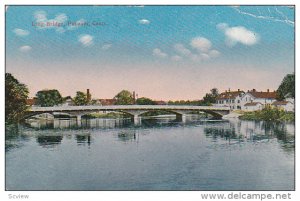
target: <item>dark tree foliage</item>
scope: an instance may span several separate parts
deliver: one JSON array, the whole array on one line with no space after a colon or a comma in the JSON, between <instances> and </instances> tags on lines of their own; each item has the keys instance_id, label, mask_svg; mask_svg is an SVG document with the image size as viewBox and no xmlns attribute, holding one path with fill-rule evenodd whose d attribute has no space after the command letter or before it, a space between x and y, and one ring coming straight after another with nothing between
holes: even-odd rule
<instances>
[{"instance_id":1,"label":"dark tree foliage","mask_svg":"<svg viewBox=\"0 0 300 201\"><path fill-rule=\"evenodd\" d=\"M62 102L63 104L63 99L59 91L55 89L50 89L52 90L44 90L38 91L36 95L37 99L37 105L40 105L42 107L49 107L61 104Z\"/></svg>"},{"instance_id":2,"label":"dark tree foliage","mask_svg":"<svg viewBox=\"0 0 300 201\"><path fill-rule=\"evenodd\" d=\"M134 104L134 99L132 93L126 90L123 90L117 94L114 98L115 100L116 98L116 103L114 104L119 105L130 105Z\"/></svg>"},{"instance_id":3,"label":"dark tree foliage","mask_svg":"<svg viewBox=\"0 0 300 201\"><path fill-rule=\"evenodd\" d=\"M216 103L216 99L218 96L219 95L218 90L217 88L214 88L210 90L210 93L206 93L206 94L203 98L201 102L201 105L206 105L208 106L214 104L212 103Z\"/></svg>"},{"instance_id":4,"label":"dark tree foliage","mask_svg":"<svg viewBox=\"0 0 300 201\"><path fill-rule=\"evenodd\" d=\"M283 100L285 98L295 98L295 74L287 74L282 81L278 89L277 90L277 99L279 100Z\"/></svg>"},{"instance_id":5,"label":"dark tree foliage","mask_svg":"<svg viewBox=\"0 0 300 201\"><path fill-rule=\"evenodd\" d=\"M29 92L27 87L26 85L21 83L9 73L6 73L5 76L5 122L8 123L17 123L23 116L27 108L26 104L26 100L28 97Z\"/></svg>"},{"instance_id":6,"label":"dark tree foliage","mask_svg":"<svg viewBox=\"0 0 300 201\"><path fill-rule=\"evenodd\" d=\"M136 104L139 105L156 105L155 101L151 100L150 98L142 97L140 99L139 97L136 101Z\"/></svg>"},{"instance_id":7,"label":"dark tree foliage","mask_svg":"<svg viewBox=\"0 0 300 201\"><path fill-rule=\"evenodd\" d=\"M78 92L77 90L76 95L73 100L76 106L77 105L87 105L88 103L88 98L86 93L79 91Z\"/></svg>"}]
</instances>

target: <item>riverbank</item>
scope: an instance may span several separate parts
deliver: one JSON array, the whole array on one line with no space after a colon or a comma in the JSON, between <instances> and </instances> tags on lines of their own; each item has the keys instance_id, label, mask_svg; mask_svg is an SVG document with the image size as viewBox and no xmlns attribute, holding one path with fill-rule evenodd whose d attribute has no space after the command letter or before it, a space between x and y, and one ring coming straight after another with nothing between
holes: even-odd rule
<instances>
[{"instance_id":1,"label":"riverbank","mask_svg":"<svg viewBox=\"0 0 300 201\"><path fill-rule=\"evenodd\" d=\"M295 121L295 113L293 112L288 112L275 108L267 108L258 111L244 112L239 116L239 119L244 120L254 120L273 121L284 121L291 122Z\"/></svg>"}]
</instances>

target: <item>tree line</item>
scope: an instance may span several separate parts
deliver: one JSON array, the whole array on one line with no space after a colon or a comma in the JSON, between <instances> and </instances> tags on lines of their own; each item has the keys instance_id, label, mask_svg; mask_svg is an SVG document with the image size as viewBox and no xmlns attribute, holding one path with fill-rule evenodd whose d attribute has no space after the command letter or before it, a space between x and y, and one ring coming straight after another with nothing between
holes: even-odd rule
<instances>
[{"instance_id":1,"label":"tree line","mask_svg":"<svg viewBox=\"0 0 300 201\"><path fill-rule=\"evenodd\" d=\"M5 73L5 123L12 123L19 122L22 118L28 108L26 101L28 98L29 92L28 87L24 84L19 82L14 76L9 73ZM51 89L49 90L41 90L36 93L36 104L43 107L52 106L63 104L66 100L71 99L75 105L92 105L97 103L97 99L92 99L85 93L77 90L75 97L63 97L57 89ZM135 100L132 93L127 90L123 90L114 96L115 104L118 105L131 105L135 104L140 105L155 105L158 103L151 99L146 97L142 97ZM198 105L209 106L215 103L219 93L217 88L213 88L200 100L187 100L168 101L167 104L170 105ZM295 74L289 74L284 77L277 91L277 99L282 100L288 97L295 98Z\"/></svg>"}]
</instances>

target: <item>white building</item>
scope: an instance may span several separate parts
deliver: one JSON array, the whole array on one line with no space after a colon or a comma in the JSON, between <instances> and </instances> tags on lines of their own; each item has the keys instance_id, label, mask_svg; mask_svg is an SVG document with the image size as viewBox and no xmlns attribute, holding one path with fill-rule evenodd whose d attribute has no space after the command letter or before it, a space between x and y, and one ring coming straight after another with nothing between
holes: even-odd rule
<instances>
[{"instance_id":1,"label":"white building","mask_svg":"<svg viewBox=\"0 0 300 201\"><path fill-rule=\"evenodd\" d=\"M241 99L245 92L244 91L240 91L240 89L236 90L238 91L231 91L229 90L224 92L220 94L219 95L216 99L216 104L213 105L215 106L226 106L230 107L231 110L241 109Z\"/></svg>"},{"instance_id":2,"label":"white building","mask_svg":"<svg viewBox=\"0 0 300 201\"><path fill-rule=\"evenodd\" d=\"M242 110L247 110L245 104L250 103L260 103L264 106L262 107L269 106L274 102L276 101L276 93L275 91L271 92L268 89L267 92L259 92L254 89L250 91L249 91L242 96L241 100Z\"/></svg>"},{"instance_id":3,"label":"white building","mask_svg":"<svg viewBox=\"0 0 300 201\"><path fill-rule=\"evenodd\" d=\"M286 101L276 101L272 103L272 106L282 109L285 111L292 112L294 111L294 104L292 102L288 101L284 100Z\"/></svg>"},{"instance_id":4,"label":"white building","mask_svg":"<svg viewBox=\"0 0 300 201\"><path fill-rule=\"evenodd\" d=\"M65 99L64 103L61 104L61 106L74 106L75 105L71 97L69 97Z\"/></svg>"},{"instance_id":5,"label":"white building","mask_svg":"<svg viewBox=\"0 0 300 201\"><path fill-rule=\"evenodd\" d=\"M242 110L249 111L253 111L262 110L263 108L263 104L262 104L259 102L249 102L251 103L246 103L243 107L244 109Z\"/></svg>"}]
</instances>

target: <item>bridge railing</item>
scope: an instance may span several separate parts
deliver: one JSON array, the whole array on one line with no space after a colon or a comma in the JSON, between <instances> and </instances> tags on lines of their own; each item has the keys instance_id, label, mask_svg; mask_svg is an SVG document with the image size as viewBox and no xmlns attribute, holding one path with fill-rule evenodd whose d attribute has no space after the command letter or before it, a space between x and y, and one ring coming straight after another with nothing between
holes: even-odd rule
<instances>
[{"instance_id":1,"label":"bridge railing","mask_svg":"<svg viewBox=\"0 0 300 201\"><path fill-rule=\"evenodd\" d=\"M102 106L92 105L88 105L86 106L64 106L44 107L40 107L36 106L29 108L29 111L35 112L50 111L72 111L93 110L212 110L219 111L230 110L230 108L226 106L225 107L207 106L198 106L178 105L120 105Z\"/></svg>"}]
</instances>

